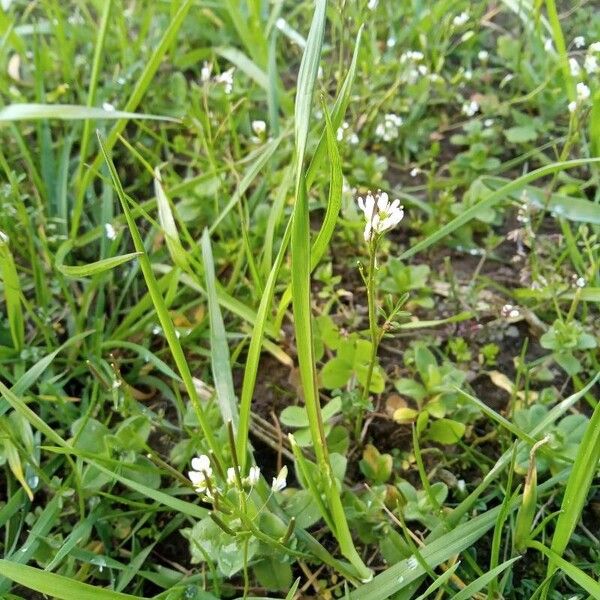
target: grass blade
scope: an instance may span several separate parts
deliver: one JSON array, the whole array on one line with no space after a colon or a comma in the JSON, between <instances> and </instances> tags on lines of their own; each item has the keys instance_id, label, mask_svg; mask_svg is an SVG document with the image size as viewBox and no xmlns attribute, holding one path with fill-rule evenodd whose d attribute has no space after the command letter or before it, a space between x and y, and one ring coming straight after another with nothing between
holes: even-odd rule
<instances>
[{"instance_id":1,"label":"grass blade","mask_svg":"<svg viewBox=\"0 0 600 600\"><path fill-rule=\"evenodd\" d=\"M468 600L481 590L485 588L491 581L495 579L505 570L522 557L517 556L502 563L476 579L455 595L453 597L454 600Z\"/></svg>"},{"instance_id":2,"label":"grass blade","mask_svg":"<svg viewBox=\"0 0 600 600\"><path fill-rule=\"evenodd\" d=\"M125 112L135 111L146 92L165 54L171 46L192 4L192 0L184 0L180 5L171 22L165 31L160 41L149 58L124 108ZM103 159L100 153L92 163L89 169L78 184L73 211L70 231L72 238L78 231L85 198L85 193ZM127 123L127 119L120 119L112 128L106 139L105 148L110 152Z\"/></svg>"},{"instance_id":3,"label":"grass blade","mask_svg":"<svg viewBox=\"0 0 600 600\"><path fill-rule=\"evenodd\" d=\"M209 234L205 228L201 241L205 280L208 299L208 306L210 325L211 355L212 373L218 402L224 423L231 421L236 432L238 424L238 411L231 370L230 356L224 324L218 302L215 279L214 263Z\"/></svg>"},{"instance_id":4,"label":"grass blade","mask_svg":"<svg viewBox=\"0 0 600 600\"><path fill-rule=\"evenodd\" d=\"M157 120L175 122L179 122L179 120L171 117L123 111L107 110L102 108L79 105L61 104L42 104L30 103L28 104L12 104L0 109L0 123L11 123L18 121L49 119L68 120L87 120L91 119L98 120L134 119Z\"/></svg>"},{"instance_id":5,"label":"grass blade","mask_svg":"<svg viewBox=\"0 0 600 600\"><path fill-rule=\"evenodd\" d=\"M558 518L551 545L552 552L560 557L564 552L579 520L600 460L600 402L595 408L588 424L584 435L580 443L562 501L561 512ZM551 560L548 566L548 575L552 574L556 568L555 560Z\"/></svg>"},{"instance_id":6,"label":"grass blade","mask_svg":"<svg viewBox=\"0 0 600 600\"><path fill-rule=\"evenodd\" d=\"M14 348L19 352L24 348L25 329L21 298L21 288L17 271L13 255L9 247L9 242L7 237L4 233L0 232L0 272L2 279L5 303L11 336Z\"/></svg>"},{"instance_id":7,"label":"grass blade","mask_svg":"<svg viewBox=\"0 0 600 600\"><path fill-rule=\"evenodd\" d=\"M60 600L143 600L139 597L130 595L92 586L67 577L48 572L32 567L18 564L8 560L0 559L0 574L25 587Z\"/></svg>"},{"instance_id":8,"label":"grass blade","mask_svg":"<svg viewBox=\"0 0 600 600\"><path fill-rule=\"evenodd\" d=\"M214 435L199 399L198 394L194 385L191 373L166 305L153 272L151 263L128 205L128 202L112 161L108 155L107 150L99 135L99 142L102 154L105 159L118 196L125 214L136 251L140 253L139 259L142 272L161 325L183 382L208 445L213 451L217 457L221 458L221 450Z\"/></svg>"},{"instance_id":9,"label":"grass blade","mask_svg":"<svg viewBox=\"0 0 600 600\"><path fill-rule=\"evenodd\" d=\"M484 200L473 206L423 240L407 250L399 256L399 260L406 260L451 234L457 229L467 223L483 210L491 208L509 195L522 188L530 182L559 171L592 163L600 162L600 158L591 158L589 159L578 159L555 163L542 167L524 175L493 192Z\"/></svg>"}]
</instances>

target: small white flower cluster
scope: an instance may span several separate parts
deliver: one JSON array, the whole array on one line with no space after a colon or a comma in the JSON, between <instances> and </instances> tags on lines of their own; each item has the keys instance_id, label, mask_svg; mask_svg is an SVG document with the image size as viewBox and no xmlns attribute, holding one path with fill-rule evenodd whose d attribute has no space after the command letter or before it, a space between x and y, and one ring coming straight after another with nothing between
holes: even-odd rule
<instances>
[{"instance_id":1,"label":"small white flower cluster","mask_svg":"<svg viewBox=\"0 0 600 600\"><path fill-rule=\"evenodd\" d=\"M106 238L111 241L115 240L117 236L117 233L115 229L112 224L107 222L104 226Z\"/></svg>"},{"instance_id":2,"label":"small white flower cluster","mask_svg":"<svg viewBox=\"0 0 600 600\"><path fill-rule=\"evenodd\" d=\"M0 245L8 244L9 240L9 236L4 232L0 230Z\"/></svg>"},{"instance_id":3,"label":"small white flower cluster","mask_svg":"<svg viewBox=\"0 0 600 600\"><path fill-rule=\"evenodd\" d=\"M464 103L461 109L462 113L468 117L472 117L479 111L480 107L478 103L474 99Z\"/></svg>"},{"instance_id":4,"label":"small white flower cluster","mask_svg":"<svg viewBox=\"0 0 600 600\"><path fill-rule=\"evenodd\" d=\"M215 82L222 84L224 88L225 94L231 94L233 89L233 81L234 83L233 75L236 67L232 67L224 71L215 77Z\"/></svg>"},{"instance_id":5,"label":"small white flower cluster","mask_svg":"<svg viewBox=\"0 0 600 600\"><path fill-rule=\"evenodd\" d=\"M338 143L345 139L352 145L358 145L359 141L358 135L352 130L347 122L343 122L341 126L337 129L336 136Z\"/></svg>"},{"instance_id":6,"label":"small white flower cluster","mask_svg":"<svg viewBox=\"0 0 600 600\"><path fill-rule=\"evenodd\" d=\"M222 84L226 94L231 94L233 89L233 84L234 80L233 77L235 70L235 66L228 69L217 75L212 79L215 83ZM201 69L200 77L200 81L205 84L211 82L213 64L205 61Z\"/></svg>"},{"instance_id":7,"label":"small white flower cluster","mask_svg":"<svg viewBox=\"0 0 600 600\"><path fill-rule=\"evenodd\" d=\"M364 238L366 242L369 242L377 236L393 228L403 219L404 211L399 199L390 202L388 194L384 192L379 191L374 195L368 192L365 199L358 197L358 206L363 211L366 222L364 232Z\"/></svg>"},{"instance_id":8,"label":"small white flower cluster","mask_svg":"<svg viewBox=\"0 0 600 600\"><path fill-rule=\"evenodd\" d=\"M582 289L583 288L587 285L587 280L582 276L578 276L577 274L573 274L572 277L572 283L574 287Z\"/></svg>"},{"instance_id":9,"label":"small white flower cluster","mask_svg":"<svg viewBox=\"0 0 600 600\"><path fill-rule=\"evenodd\" d=\"M386 142L394 141L399 135L399 130L403 123L403 119L399 115L392 113L387 113L384 117L383 122L378 124L375 130L375 135L379 138Z\"/></svg>"},{"instance_id":10,"label":"small white flower cluster","mask_svg":"<svg viewBox=\"0 0 600 600\"><path fill-rule=\"evenodd\" d=\"M191 464L192 470L188 472L188 477L197 492L203 494L209 499L213 499L216 492L221 494L221 490L217 485L215 480L209 456L203 454L192 459ZM250 468L247 477L240 477L243 486L254 487L259 481L261 472L259 467L255 465ZM272 480L272 491L277 492L283 490L286 486L287 475L288 471L285 465L276 477ZM226 475L226 484L230 486L237 485L238 478L235 467L228 467Z\"/></svg>"},{"instance_id":11,"label":"small white flower cluster","mask_svg":"<svg viewBox=\"0 0 600 600\"><path fill-rule=\"evenodd\" d=\"M458 15L454 17L453 21L453 25L456 27L460 27L466 24L468 21L470 17L468 12L467 11L463 11Z\"/></svg>"},{"instance_id":12,"label":"small white flower cluster","mask_svg":"<svg viewBox=\"0 0 600 600\"><path fill-rule=\"evenodd\" d=\"M422 52L414 50L410 50L403 53L400 57L400 64L408 67L403 74L403 80L410 85L414 84L418 81L419 77L427 75L428 71L427 67L422 62L424 58L424 54Z\"/></svg>"},{"instance_id":13,"label":"small white flower cluster","mask_svg":"<svg viewBox=\"0 0 600 600\"><path fill-rule=\"evenodd\" d=\"M254 134L251 138L251 141L256 144L260 143L264 140L267 128L267 123L263 120L253 120L251 123L251 129Z\"/></svg>"},{"instance_id":14,"label":"small white flower cluster","mask_svg":"<svg viewBox=\"0 0 600 600\"><path fill-rule=\"evenodd\" d=\"M568 105L568 109L570 113L574 113L580 105L586 102L589 98L591 93L589 87L583 82L579 82L576 86L577 101L571 101Z\"/></svg>"},{"instance_id":15,"label":"small white flower cluster","mask_svg":"<svg viewBox=\"0 0 600 600\"><path fill-rule=\"evenodd\" d=\"M584 36L578 36L573 39L573 44L575 48L579 49L585 46L585 40Z\"/></svg>"},{"instance_id":16,"label":"small white flower cluster","mask_svg":"<svg viewBox=\"0 0 600 600\"><path fill-rule=\"evenodd\" d=\"M600 65L599 61L600 55L600 42L593 42L589 47L586 53L584 60L584 69L588 75L592 75L600 72Z\"/></svg>"},{"instance_id":17,"label":"small white flower cluster","mask_svg":"<svg viewBox=\"0 0 600 600\"><path fill-rule=\"evenodd\" d=\"M501 310L501 314L503 318L510 319L515 319L520 317L520 312L518 306L514 306L510 304L505 304Z\"/></svg>"}]
</instances>

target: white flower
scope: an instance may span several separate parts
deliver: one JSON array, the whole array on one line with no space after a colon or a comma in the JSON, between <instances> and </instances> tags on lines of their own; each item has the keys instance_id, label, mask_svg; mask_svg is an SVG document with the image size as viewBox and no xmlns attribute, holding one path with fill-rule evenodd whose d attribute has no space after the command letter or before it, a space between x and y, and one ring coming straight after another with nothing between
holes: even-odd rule
<instances>
[{"instance_id":1,"label":"white flower","mask_svg":"<svg viewBox=\"0 0 600 600\"><path fill-rule=\"evenodd\" d=\"M591 74L596 73L600 70L600 66L598 60L596 56L592 54L587 54L584 60L584 68L587 74Z\"/></svg>"},{"instance_id":2,"label":"white flower","mask_svg":"<svg viewBox=\"0 0 600 600\"><path fill-rule=\"evenodd\" d=\"M317 78L320 80L322 80L324 76L324 71L322 66L319 66L318 69L317 74Z\"/></svg>"},{"instance_id":3,"label":"white flower","mask_svg":"<svg viewBox=\"0 0 600 600\"><path fill-rule=\"evenodd\" d=\"M407 62L418 62L423 60L424 56L423 52L410 50L403 53L400 57L400 63L403 64Z\"/></svg>"},{"instance_id":4,"label":"white flower","mask_svg":"<svg viewBox=\"0 0 600 600\"><path fill-rule=\"evenodd\" d=\"M237 479L236 476L235 468L231 467L230 466L227 470L227 474L226 478L227 482L230 486L235 484Z\"/></svg>"},{"instance_id":5,"label":"white flower","mask_svg":"<svg viewBox=\"0 0 600 600\"><path fill-rule=\"evenodd\" d=\"M582 102L586 100L590 97L590 90L588 86L584 83L582 82L578 82L576 88L578 101Z\"/></svg>"},{"instance_id":6,"label":"white flower","mask_svg":"<svg viewBox=\"0 0 600 600\"><path fill-rule=\"evenodd\" d=\"M476 101L472 100L470 101L465 103L462 107L462 113L469 117L473 116L477 113L479 109L479 105Z\"/></svg>"},{"instance_id":7,"label":"white flower","mask_svg":"<svg viewBox=\"0 0 600 600\"><path fill-rule=\"evenodd\" d=\"M414 167L410 172L410 176L414 178L415 177L421 172L421 169Z\"/></svg>"},{"instance_id":8,"label":"white flower","mask_svg":"<svg viewBox=\"0 0 600 600\"><path fill-rule=\"evenodd\" d=\"M277 492L282 490L287 486L286 480L288 471L287 466L283 466L278 475L272 481L272 491Z\"/></svg>"},{"instance_id":9,"label":"white flower","mask_svg":"<svg viewBox=\"0 0 600 600\"><path fill-rule=\"evenodd\" d=\"M246 480L249 485L253 486L257 484L260 478L260 468L255 465L250 468L248 476Z\"/></svg>"},{"instance_id":10,"label":"white flower","mask_svg":"<svg viewBox=\"0 0 600 600\"><path fill-rule=\"evenodd\" d=\"M585 46L585 40L584 36L578 36L574 38L573 43L576 48L581 48Z\"/></svg>"},{"instance_id":11,"label":"white flower","mask_svg":"<svg viewBox=\"0 0 600 600\"><path fill-rule=\"evenodd\" d=\"M233 87L233 75L236 67L231 67L231 68L223 72L215 77L215 82L223 84L225 93L227 94L231 94Z\"/></svg>"},{"instance_id":12,"label":"white flower","mask_svg":"<svg viewBox=\"0 0 600 600\"><path fill-rule=\"evenodd\" d=\"M478 54L478 59L483 62L485 62L487 61L489 57L489 53L485 50L481 50Z\"/></svg>"},{"instance_id":13,"label":"white flower","mask_svg":"<svg viewBox=\"0 0 600 600\"><path fill-rule=\"evenodd\" d=\"M4 232L0 230L0 245L3 245L8 243L9 241L9 236Z\"/></svg>"},{"instance_id":14,"label":"white flower","mask_svg":"<svg viewBox=\"0 0 600 600\"><path fill-rule=\"evenodd\" d=\"M116 231L111 223L105 223L104 227L105 229L105 233L106 237L110 240L112 240L116 239L117 235Z\"/></svg>"},{"instance_id":15,"label":"white flower","mask_svg":"<svg viewBox=\"0 0 600 600\"><path fill-rule=\"evenodd\" d=\"M363 211L366 222L364 232L364 238L366 242L370 242L373 237L393 228L401 221L404 215L404 211L399 199L390 202L388 194L384 192L378 192L374 197L369 191L365 199L359 196L358 201L359 208Z\"/></svg>"},{"instance_id":16,"label":"white flower","mask_svg":"<svg viewBox=\"0 0 600 600\"><path fill-rule=\"evenodd\" d=\"M110 112L114 112L115 110L115 109L114 105L108 102L104 102L102 106L103 110Z\"/></svg>"},{"instance_id":17,"label":"white flower","mask_svg":"<svg viewBox=\"0 0 600 600\"><path fill-rule=\"evenodd\" d=\"M581 69L576 59L570 57L569 61L569 65L571 73L573 76L577 76L581 73Z\"/></svg>"},{"instance_id":18,"label":"white flower","mask_svg":"<svg viewBox=\"0 0 600 600\"><path fill-rule=\"evenodd\" d=\"M261 136L266 132L266 124L264 120L254 120L251 125L252 129L252 130L256 135L260 137Z\"/></svg>"},{"instance_id":19,"label":"white flower","mask_svg":"<svg viewBox=\"0 0 600 600\"><path fill-rule=\"evenodd\" d=\"M399 134L399 129L403 123L403 119L398 115L393 113L389 113L384 116L383 122L378 124L375 131L375 135L384 141L388 142L397 138Z\"/></svg>"},{"instance_id":20,"label":"white flower","mask_svg":"<svg viewBox=\"0 0 600 600\"><path fill-rule=\"evenodd\" d=\"M575 101L571 101L568 105L568 109L570 113L574 113L575 112L577 108L577 104Z\"/></svg>"},{"instance_id":21,"label":"white flower","mask_svg":"<svg viewBox=\"0 0 600 600\"><path fill-rule=\"evenodd\" d=\"M583 288L586 286L587 282L585 278L581 276L579 277L577 277L574 282L575 286L579 288Z\"/></svg>"},{"instance_id":22,"label":"white flower","mask_svg":"<svg viewBox=\"0 0 600 600\"><path fill-rule=\"evenodd\" d=\"M379 1L380 0L369 0L367 5L368 9L372 10L372 11L376 9L378 5Z\"/></svg>"},{"instance_id":23,"label":"white flower","mask_svg":"<svg viewBox=\"0 0 600 600\"><path fill-rule=\"evenodd\" d=\"M513 319L520 317L520 311L518 307L510 304L506 304L501 308L501 313L504 318Z\"/></svg>"},{"instance_id":24,"label":"white flower","mask_svg":"<svg viewBox=\"0 0 600 600\"><path fill-rule=\"evenodd\" d=\"M459 27L465 24L469 19L469 13L465 11L454 17L453 22L454 27Z\"/></svg>"},{"instance_id":25,"label":"white flower","mask_svg":"<svg viewBox=\"0 0 600 600\"><path fill-rule=\"evenodd\" d=\"M211 77L212 71L212 63L205 61L204 60L201 70L200 79L202 83L205 83L209 81Z\"/></svg>"},{"instance_id":26,"label":"white flower","mask_svg":"<svg viewBox=\"0 0 600 600\"><path fill-rule=\"evenodd\" d=\"M349 137L348 140L348 142L352 145L358 145L359 143L359 139L358 135L354 132L352 132Z\"/></svg>"},{"instance_id":27,"label":"white flower","mask_svg":"<svg viewBox=\"0 0 600 600\"><path fill-rule=\"evenodd\" d=\"M386 44L388 48L392 48L396 45L397 41L395 37L391 36L393 37L388 38Z\"/></svg>"},{"instance_id":28,"label":"white flower","mask_svg":"<svg viewBox=\"0 0 600 600\"><path fill-rule=\"evenodd\" d=\"M206 490L207 486L206 480L212 476L212 469L210 465L210 458L206 455L201 455L192 459L191 464L193 470L188 472L188 476L197 491L201 492Z\"/></svg>"},{"instance_id":29,"label":"white flower","mask_svg":"<svg viewBox=\"0 0 600 600\"><path fill-rule=\"evenodd\" d=\"M486 127L490 127L494 124L494 120L492 119L485 119L484 122L484 126Z\"/></svg>"},{"instance_id":30,"label":"white flower","mask_svg":"<svg viewBox=\"0 0 600 600\"><path fill-rule=\"evenodd\" d=\"M588 49L588 50L594 52L600 52L600 42L595 42L591 44L590 45Z\"/></svg>"},{"instance_id":31,"label":"white flower","mask_svg":"<svg viewBox=\"0 0 600 600\"><path fill-rule=\"evenodd\" d=\"M467 81L470 81L472 78L473 74L471 70L469 69L468 69L464 71L464 76Z\"/></svg>"},{"instance_id":32,"label":"white flower","mask_svg":"<svg viewBox=\"0 0 600 600\"><path fill-rule=\"evenodd\" d=\"M552 51L554 50L553 43L552 39L549 38L545 40L544 45L544 50L548 52Z\"/></svg>"}]
</instances>

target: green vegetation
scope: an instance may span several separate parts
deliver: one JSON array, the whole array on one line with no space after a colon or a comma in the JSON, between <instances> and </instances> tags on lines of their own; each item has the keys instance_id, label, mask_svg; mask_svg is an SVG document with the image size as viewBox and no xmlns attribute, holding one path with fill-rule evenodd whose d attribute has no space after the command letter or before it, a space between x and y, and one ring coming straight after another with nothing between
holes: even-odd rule
<instances>
[{"instance_id":1,"label":"green vegetation","mask_svg":"<svg viewBox=\"0 0 600 600\"><path fill-rule=\"evenodd\" d=\"M0 598L213 600L217 598L488 599L600 598L600 426L598 337L600 326L600 15L594 2L418 0L140 0L3 0L0 10L0 136Z\"/></svg>"}]
</instances>

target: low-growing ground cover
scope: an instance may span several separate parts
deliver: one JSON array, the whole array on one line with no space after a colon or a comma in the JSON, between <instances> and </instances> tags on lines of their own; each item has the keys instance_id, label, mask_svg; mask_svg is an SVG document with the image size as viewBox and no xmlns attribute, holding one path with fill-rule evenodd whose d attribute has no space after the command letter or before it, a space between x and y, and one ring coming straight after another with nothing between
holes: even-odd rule
<instances>
[{"instance_id":1,"label":"low-growing ground cover","mask_svg":"<svg viewBox=\"0 0 600 600\"><path fill-rule=\"evenodd\" d=\"M600 411L598 407L600 96L600 13L594 2L337 1L225 0L24 2L5 0L0 19L2 72L0 226L0 546L0 597L68 599L351 598L357 600L425 598L600 598Z\"/></svg>"}]
</instances>

